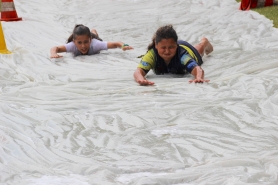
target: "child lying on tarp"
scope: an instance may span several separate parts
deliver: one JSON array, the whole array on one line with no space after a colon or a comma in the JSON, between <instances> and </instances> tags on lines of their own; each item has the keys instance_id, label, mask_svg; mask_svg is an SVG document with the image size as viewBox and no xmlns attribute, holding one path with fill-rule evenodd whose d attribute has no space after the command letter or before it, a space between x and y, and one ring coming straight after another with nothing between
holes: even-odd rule
<instances>
[{"instance_id":1,"label":"child lying on tarp","mask_svg":"<svg viewBox=\"0 0 278 185\"><path fill-rule=\"evenodd\" d=\"M103 41L98 37L98 33L94 29L90 31L91 30L87 27L81 24L75 26L72 34L68 39L67 44L51 48L50 53L50 57L53 58L58 58L63 57L57 53L64 52L69 52L73 53L74 56L83 55L92 55L97 54L102 50L106 50L116 48L120 48L124 51L133 49L133 47L129 46L129 45L119 41L120 42L109 42Z\"/></svg>"},{"instance_id":2,"label":"child lying on tarp","mask_svg":"<svg viewBox=\"0 0 278 185\"><path fill-rule=\"evenodd\" d=\"M202 38L199 44L195 46L191 45L185 41L179 40L176 32L171 25L166 25L158 29L153 37L152 43L148 46L148 50L146 54L142 57L141 61L138 66L134 73L134 77L135 81L141 85L153 85L154 82L147 80L145 75L152 69L156 75L168 73L179 74L191 73L194 77L194 79L189 81L190 82L201 83L210 81L204 79L204 72L201 66L203 62L202 57L204 53L208 54L213 51L213 47L210 43L207 38Z\"/></svg>"}]
</instances>

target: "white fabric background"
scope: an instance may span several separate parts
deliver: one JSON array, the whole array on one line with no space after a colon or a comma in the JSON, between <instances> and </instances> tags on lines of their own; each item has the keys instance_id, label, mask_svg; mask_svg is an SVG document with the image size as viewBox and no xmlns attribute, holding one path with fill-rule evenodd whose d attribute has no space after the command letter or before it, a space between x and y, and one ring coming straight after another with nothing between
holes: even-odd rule
<instances>
[{"instance_id":1,"label":"white fabric background","mask_svg":"<svg viewBox=\"0 0 278 185\"><path fill-rule=\"evenodd\" d=\"M15 4L18 15L24 18L21 22L2 22L8 48L13 54L0 56L0 185L69 185L120 184L139 185L144 184L207 185L260 184L274 185L278 183L278 49L278 30L272 27L272 22L256 12L251 11L243 12L238 9L240 5L233 0L158 0L154 1L142 0L28 0L16 0ZM192 75L180 76L167 75L157 76L150 72L148 78L156 83L156 86L143 87L136 84L133 79L133 72L140 60L136 57L145 53L153 34L158 27L169 23L173 24L180 38L195 45L204 35L214 44L214 52L204 58L203 68L210 83L206 84L189 84L188 80L192 79ZM135 50L123 52L119 49L105 51L98 55L73 58L70 54L65 54L63 58L55 60L49 58L49 51L52 46L64 44L75 24L81 24L97 29L102 40L111 41L122 41L133 46Z\"/></svg>"}]
</instances>

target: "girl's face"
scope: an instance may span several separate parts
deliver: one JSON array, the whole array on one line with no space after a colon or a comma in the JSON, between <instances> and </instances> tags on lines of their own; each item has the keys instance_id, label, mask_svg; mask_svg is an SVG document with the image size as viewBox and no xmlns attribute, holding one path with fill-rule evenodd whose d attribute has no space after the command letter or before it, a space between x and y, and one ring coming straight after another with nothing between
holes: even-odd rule
<instances>
[{"instance_id":1,"label":"girl's face","mask_svg":"<svg viewBox=\"0 0 278 185\"><path fill-rule=\"evenodd\" d=\"M91 38L86 35L77 35L73 41L78 50L83 54L87 54L89 50L91 42Z\"/></svg>"},{"instance_id":2,"label":"girl's face","mask_svg":"<svg viewBox=\"0 0 278 185\"><path fill-rule=\"evenodd\" d=\"M170 62L173 57L175 56L177 48L177 43L173 40L175 39L169 38L171 39L163 39L159 42L155 44L155 48L157 49L159 55L163 58L165 62Z\"/></svg>"}]
</instances>

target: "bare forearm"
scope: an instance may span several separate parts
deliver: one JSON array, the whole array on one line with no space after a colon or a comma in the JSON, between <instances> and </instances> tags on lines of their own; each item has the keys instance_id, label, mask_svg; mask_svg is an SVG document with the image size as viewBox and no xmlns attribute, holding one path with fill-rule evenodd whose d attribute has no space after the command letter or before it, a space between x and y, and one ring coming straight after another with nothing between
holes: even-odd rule
<instances>
[{"instance_id":1,"label":"bare forearm","mask_svg":"<svg viewBox=\"0 0 278 185\"><path fill-rule=\"evenodd\" d=\"M116 42L108 42L108 49L121 48L124 52L125 50L129 50L133 49L133 47L128 45L129 44L126 44L120 41Z\"/></svg>"},{"instance_id":2,"label":"bare forearm","mask_svg":"<svg viewBox=\"0 0 278 185\"><path fill-rule=\"evenodd\" d=\"M196 79L204 79L204 71L200 66L196 66L192 71L192 73L191 73L195 78Z\"/></svg>"},{"instance_id":3,"label":"bare forearm","mask_svg":"<svg viewBox=\"0 0 278 185\"><path fill-rule=\"evenodd\" d=\"M145 73L141 68L137 68L135 72L134 73L134 77L135 81L141 85L153 85L154 83L155 82L148 81L145 77L146 74Z\"/></svg>"},{"instance_id":4,"label":"bare forearm","mask_svg":"<svg viewBox=\"0 0 278 185\"><path fill-rule=\"evenodd\" d=\"M121 47L125 44L123 42L117 41L119 42L115 42L115 47L113 48L123 48Z\"/></svg>"},{"instance_id":5,"label":"bare forearm","mask_svg":"<svg viewBox=\"0 0 278 185\"><path fill-rule=\"evenodd\" d=\"M124 43L119 41L117 42L111 42L110 48L112 49L113 48L123 48L121 47L125 44Z\"/></svg>"},{"instance_id":6,"label":"bare forearm","mask_svg":"<svg viewBox=\"0 0 278 185\"><path fill-rule=\"evenodd\" d=\"M52 48L51 47L50 53L50 57L53 58L58 58L63 57L57 54L60 52L66 52L66 50L65 46L56 46Z\"/></svg>"},{"instance_id":7,"label":"bare forearm","mask_svg":"<svg viewBox=\"0 0 278 185\"><path fill-rule=\"evenodd\" d=\"M190 83L194 82L197 83L209 82L211 80L208 80L204 79L204 71L200 66L196 66L192 71L191 73L195 78L193 80L189 80Z\"/></svg>"},{"instance_id":8,"label":"bare forearm","mask_svg":"<svg viewBox=\"0 0 278 185\"><path fill-rule=\"evenodd\" d=\"M53 49L52 47L50 51L51 55L57 54L58 50L58 47L53 47Z\"/></svg>"},{"instance_id":9,"label":"bare forearm","mask_svg":"<svg viewBox=\"0 0 278 185\"><path fill-rule=\"evenodd\" d=\"M141 69L137 69L134 73L134 78L136 82L141 81L146 79L145 76L146 75L142 73L144 73Z\"/></svg>"}]
</instances>

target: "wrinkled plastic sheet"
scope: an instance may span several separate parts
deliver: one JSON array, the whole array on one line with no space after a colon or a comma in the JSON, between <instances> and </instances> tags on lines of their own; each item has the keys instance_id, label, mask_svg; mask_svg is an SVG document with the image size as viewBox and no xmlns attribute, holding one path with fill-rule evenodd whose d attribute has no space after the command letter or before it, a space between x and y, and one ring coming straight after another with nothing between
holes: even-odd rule
<instances>
[{"instance_id":1,"label":"wrinkled plastic sheet","mask_svg":"<svg viewBox=\"0 0 278 185\"><path fill-rule=\"evenodd\" d=\"M57 185L134 184L216 185L247 184L258 185L264 184L273 185L278 183L278 120L278 31L273 26L271 21L253 11L239 11L239 4L233 0L178 0L174 1L120 0L77 0L73 1L65 0L32 0L28 1L16 0L15 5L18 15L24 19L18 22L2 22L7 48L14 53L0 57L0 185ZM203 58L205 77L211 82L203 84L190 84L191 75L180 76L172 75L157 76L150 72L146 78L155 82L154 86L144 87L137 84L133 79L133 73L140 61L137 56L144 54L156 29L164 24L173 24L180 38L194 45L198 43L203 36L207 37L214 46L214 52ZM124 52L119 49L103 51L99 55L74 57L65 53L61 59L49 59L49 49L56 45L62 45L70 34L75 24L83 24L96 29L104 41L122 41L134 47L134 50Z\"/></svg>"}]
</instances>

